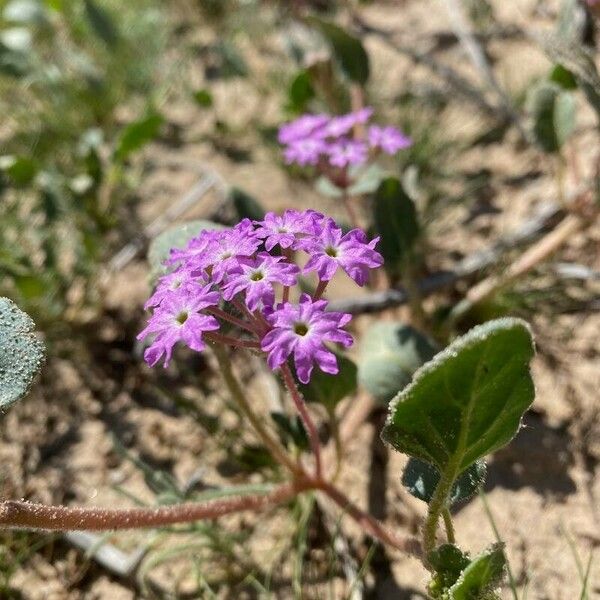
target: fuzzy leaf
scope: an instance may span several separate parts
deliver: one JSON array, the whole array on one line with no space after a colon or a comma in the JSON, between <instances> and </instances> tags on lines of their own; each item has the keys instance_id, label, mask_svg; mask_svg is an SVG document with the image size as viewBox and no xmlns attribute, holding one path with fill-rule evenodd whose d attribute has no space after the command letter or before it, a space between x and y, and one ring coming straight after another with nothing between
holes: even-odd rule
<instances>
[{"instance_id":1,"label":"fuzzy leaf","mask_svg":"<svg viewBox=\"0 0 600 600\"><path fill-rule=\"evenodd\" d=\"M381 238L378 245L378 250L384 256L386 270L393 276L399 275L405 262L410 258L415 243L419 236L420 230L416 208L411 198L407 195L398 179L394 177L388 177L381 182L376 192L374 200L374 221L376 232Z\"/></svg>"},{"instance_id":2,"label":"fuzzy leaf","mask_svg":"<svg viewBox=\"0 0 600 600\"><path fill-rule=\"evenodd\" d=\"M219 229L224 227L211 221L199 220L195 220L179 225L177 225L163 232L151 241L148 251L147 258L150 265L153 278L161 275L168 271L163 263L169 256L171 248L182 248L194 237L204 230Z\"/></svg>"},{"instance_id":3,"label":"fuzzy leaf","mask_svg":"<svg viewBox=\"0 0 600 600\"><path fill-rule=\"evenodd\" d=\"M440 479L440 473L435 467L424 461L412 457L405 468L402 479L402 483L413 496L427 503L431 501L437 485ZM451 505L469 498L475 494L485 480L487 471L486 464L483 460L479 460L464 471L457 479L454 484L448 501Z\"/></svg>"},{"instance_id":4,"label":"fuzzy leaf","mask_svg":"<svg viewBox=\"0 0 600 600\"><path fill-rule=\"evenodd\" d=\"M474 558L462 572L455 584L449 589L448 596L449 600L468 600L489 598L491 593L502 583L506 566L506 559L503 543L494 545L484 553Z\"/></svg>"},{"instance_id":5,"label":"fuzzy leaf","mask_svg":"<svg viewBox=\"0 0 600 600\"><path fill-rule=\"evenodd\" d=\"M0 298L0 409L5 409L25 396L29 390L34 378L41 368L44 360L44 346L34 333L35 325L29 316L18 308L12 301L6 298Z\"/></svg>"},{"instance_id":6,"label":"fuzzy leaf","mask_svg":"<svg viewBox=\"0 0 600 600\"><path fill-rule=\"evenodd\" d=\"M443 544L428 554L428 561L435 571L435 573L428 587L430 592L434 598L444 597L444 595L449 588L456 583L462 572L470 563L469 557L456 546L452 544Z\"/></svg>"},{"instance_id":7,"label":"fuzzy leaf","mask_svg":"<svg viewBox=\"0 0 600 600\"><path fill-rule=\"evenodd\" d=\"M434 356L435 352L433 344L424 336L415 329L400 322L379 322L370 327L362 338L360 351L358 375L359 382L380 402L387 403L401 390L409 383L415 371Z\"/></svg>"},{"instance_id":8,"label":"fuzzy leaf","mask_svg":"<svg viewBox=\"0 0 600 600\"><path fill-rule=\"evenodd\" d=\"M315 17L311 17L307 20L320 31L330 44L344 74L351 80L361 85L365 85L369 77L369 59L365 49L359 39L349 34L338 26Z\"/></svg>"},{"instance_id":9,"label":"fuzzy leaf","mask_svg":"<svg viewBox=\"0 0 600 600\"><path fill-rule=\"evenodd\" d=\"M381 437L399 451L433 464L443 474L450 468L458 475L478 460L508 443L518 431L523 413L528 409L534 398L534 387L529 368L529 364L534 354L533 340L528 325L520 319L506 318L488 322L475 328L455 341L415 373L412 383L399 393L390 405L388 418Z\"/></svg>"}]
</instances>

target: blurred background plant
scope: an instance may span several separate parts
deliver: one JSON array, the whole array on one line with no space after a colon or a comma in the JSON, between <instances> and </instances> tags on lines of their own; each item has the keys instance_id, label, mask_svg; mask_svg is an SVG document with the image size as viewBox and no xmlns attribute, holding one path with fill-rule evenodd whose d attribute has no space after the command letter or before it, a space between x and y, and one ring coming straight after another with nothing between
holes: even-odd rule
<instances>
[{"instance_id":1,"label":"blurred background plant","mask_svg":"<svg viewBox=\"0 0 600 600\"><path fill-rule=\"evenodd\" d=\"M110 250L118 238L119 206L130 198L136 182L136 172L129 164L130 156L158 134L163 119L156 110L168 84L169 70L160 67L168 36L162 3L151 0L125 2L13 0L0 3L0 108L2 115L0 170L2 234L0 240L1 293L11 295L43 325L57 319L74 319L77 308L93 306L97 299L94 282L99 262Z\"/></svg>"}]
</instances>

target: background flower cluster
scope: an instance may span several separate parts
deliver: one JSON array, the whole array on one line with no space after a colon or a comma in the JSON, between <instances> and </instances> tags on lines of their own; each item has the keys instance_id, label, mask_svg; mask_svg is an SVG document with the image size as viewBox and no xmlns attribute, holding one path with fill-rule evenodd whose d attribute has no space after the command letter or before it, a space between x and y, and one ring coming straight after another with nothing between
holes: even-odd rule
<instances>
[{"instance_id":1,"label":"background flower cluster","mask_svg":"<svg viewBox=\"0 0 600 600\"><path fill-rule=\"evenodd\" d=\"M382 151L391 155L411 145L413 141L398 129L392 126L367 125L373 113L373 108L366 108L340 116L332 116L325 114L306 114L291 122L284 125L279 129L278 141L285 146L284 155L286 163L291 164L295 163L301 166L325 164L337 168L343 169L347 167L364 165L377 152Z\"/></svg>"}]
</instances>

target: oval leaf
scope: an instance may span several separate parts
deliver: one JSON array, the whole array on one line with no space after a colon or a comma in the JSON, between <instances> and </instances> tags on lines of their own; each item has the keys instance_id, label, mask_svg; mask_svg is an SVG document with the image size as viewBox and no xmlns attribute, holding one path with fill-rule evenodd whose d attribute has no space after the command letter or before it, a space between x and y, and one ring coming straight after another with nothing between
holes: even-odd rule
<instances>
[{"instance_id":1,"label":"oval leaf","mask_svg":"<svg viewBox=\"0 0 600 600\"><path fill-rule=\"evenodd\" d=\"M204 230L221 229L225 227L213 222L202 220L194 220L183 224L175 226L165 231L153 239L150 244L148 251L147 258L150 265L153 278L161 275L168 271L163 262L169 257L171 248L183 248L194 237Z\"/></svg>"},{"instance_id":2,"label":"oval leaf","mask_svg":"<svg viewBox=\"0 0 600 600\"><path fill-rule=\"evenodd\" d=\"M34 378L41 368L44 358L44 346L34 333L35 325L31 318L17 307L11 300L1 297L0 302L0 408L4 409L13 404L27 394Z\"/></svg>"},{"instance_id":3,"label":"oval leaf","mask_svg":"<svg viewBox=\"0 0 600 600\"><path fill-rule=\"evenodd\" d=\"M463 571L457 581L450 589L448 595L449 600L467 600L488 598L493 599L492 592L501 585L504 576L506 565L506 559L503 543L494 545L487 551L473 559Z\"/></svg>"},{"instance_id":4,"label":"oval leaf","mask_svg":"<svg viewBox=\"0 0 600 600\"><path fill-rule=\"evenodd\" d=\"M506 318L492 321L476 327L458 339L415 373L413 381L392 401L382 438L396 449L434 465L444 474L449 470L458 475L478 460L508 443L519 429L522 416L534 400L534 387L529 368L529 364L534 354L533 340L528 325L520 319Z\"/></svg>"},{"instance_id":5,"label":"oval leaf","mask_svg":"<svg viewBox=\"0 0 600 600\"><path fill-rule=\"evenodd\" d=\"M115 159L122 161L129 157L132 153L142 148L157 136L164 121L163 117L157 113L152 113L139 120L131 123L125 127L121 133L115 152Z\"/></svg>"},{"instance_id":6,"label":"oval leaf","mask_svg":"<svg viewBox=\"0 0 600 600\"><path fill-rule=\"evenodd\" d=\"M369 59L365 49L359 39L349 34L338 26L312 16L308 21L317 28L327 40L331 46L336 59L345 75L351 80L361 85L365 85L369 77Z\"/></svg>"},{"instance_id":7,"label":"oval leaf","mask_svg":"<svg viewBox=\"0 0 600 600\"><path fill-rule=\"evenodd\" d=\"M435 467L424 461L412 457L405 468L402 479L402 483L412 495L426 503L430 502L441 477L439 472ZM458 477L453 486L449 499L449 505L466 500L475 494L485 480L487 469L486 464L483 460L479 460L468 468Z\"/></svg>"},{"instance_id":8,"label":"oval leaf","mask_svg":"<svg viewBox=\"0 0 600 600\"><path fill-rule=\"evenodd\" d=\"M388 177L382 181L377 189L374 200L374 222L376 231L380 238L378 249L385 259L385 268L392 277L400 275L405 262L410 258L415 243L419 236L420 230L416 208L413 201L404 190L400 181L394 177Z\"/></svg>"},{"instance_id":9,"label":"oval leaf","mask_svg":"<svg viewBox=\"0 0 600 600\"><path fill-rule=\"evenodd\" d=\"M399 322L378 322L366 331L361 343L358 376L359 382L380 402L387 403L401 390L409 383L415 371L434 356L435 350L431 342L414 328Z\"/></svg>"}]
</instances>

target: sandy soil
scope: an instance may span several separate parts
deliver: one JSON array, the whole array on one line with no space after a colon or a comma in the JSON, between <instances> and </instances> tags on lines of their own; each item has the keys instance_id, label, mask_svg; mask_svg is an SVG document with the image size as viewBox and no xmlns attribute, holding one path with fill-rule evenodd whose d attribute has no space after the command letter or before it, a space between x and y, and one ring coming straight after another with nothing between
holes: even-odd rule
<instances>
[{"instance_id":1,"label":"sandy soil","mask_svg":"<svg viewBox=\"0 0 600 600\"><path fill-rule=\"evenodd\" d=\"M226 460L242 441L253 443L251 433L238 440L239 419L226 402L209 361L184 355L170 371L152 373L143 365L134 339L142 321L141 306L149 291L147 264L141 256L119 272L105 275L104 312L98 321L65 332L31 397L6 414L1 421L0 470L4 497L92 505L131 504L119 489L146 503L157 499L142 472L116 448L114 439L155 470L169 472L181 486L196 479L207 485L258 482L261 476L233 473ZM579 597L581 587L570 539L584 561L600 543L600 407L599 313L592 310L558 315L542 311L532 321L539 351L533 367L538 396L516 440L490 461L486 495L502 539L506 541L515 581L529 600L566 600ZM161 553L199 538L179 533L111 535L110 541L127 553L147 544L153 550L138 573L122 578L91 560L61 536L9 534L0 559L1 572L13 574L1 597L33 600L183 598L199 585L200 564L212 580L242 581L248 572L273 574L271 598L294 598L290 582L295 566L285 559L297 516L282 508L257 519L247 515L227 519L211 533L223 541L241 532L247 541L233 544L225 560L209 543L187 552L154 566L148 562ZM253 132L256 124L275 125L282 118L278 96L266 97L247 81L233 80L214 84L216 114L236 129L235 144L250 153L247 160L235 163L205 138L212 132L213 118L183 99L164 107L170 121L183 131L183 143L176 148L156 143L143 157L145 172L136 216L142 224L151 222L197 181L196 165L216 171L229 184L243 188L274 210L301 204L342 216L338 205L317 195L308 184L287 177L272 147L262 147ZM441 206L430 222L431 269L444 267L512 231L543 202L557 198L552 164L533 149L522 149L513 130L503 143L469 148L444 161L455 172L490 171L485 190L477 190L467 202ZM342 479L350 497L400 531L416 531L424 506L406 494L399 482L404 458L385 449L378 438L381 417L375 414L352 438ZM416 67L373 34L365 39L373 63L372 100L382 114L396 117L391 102L400 89L448 88L425 67ZM446 14L415 0L381 3L360 10L368 24L397 32L401 43L425 50L429 41L449 32ZM380 549L373 558L367 597L379 599L424 598L426 573L415 561ZM519 92L534 76L545 73L549 65L528 39L494 40L488 47L498 77L510 94ZM346 583L339 572L330 577L321 515L308 523L308 549L305 553L303 598L345 598ZM445 138L466 142L485 127L488 119L452 91L452 100L436 120ZM459 544L476 553L495 539L482 501L477 497L455 511ZM600 266L600 228L596 225L570 240L553 262L575 262L597 270ZM501 23L532 29L548 26L547 18L533 11L533 0L508 2L493 1ZM262 78L273 70L283 41L275 33L260 45L273 44L277 51L270 57L248 41L249 62ZM481 82L456 43L433 53L436 60L452 65L478 86ZM356 562L364 559L371 543L345 518L340 526ZM251 377L252 366L235 359L258 403L265 400L265 377ZM270 597L248 583L223 588L217 598ZM587 128L594 121L582 105L582 130L573 147L581 149L594 141ZM600 597L600 560L594 560L590 573L589 598ZM216 192L184 217L206 216L221 200ZM535 288L551 278L549 269L541 269L526 283ZM588 283L573 282L574 294L599 295ZM407 318L407 310L398 308L381 318ZM360 317L356 326L361 330L375 317ZM207 40L215 32L201 27L199 37ZM210 435L211 423L220 418L219 433ZM583 169L589 168L581 151Z\"/></svg>"}]
</instances>

